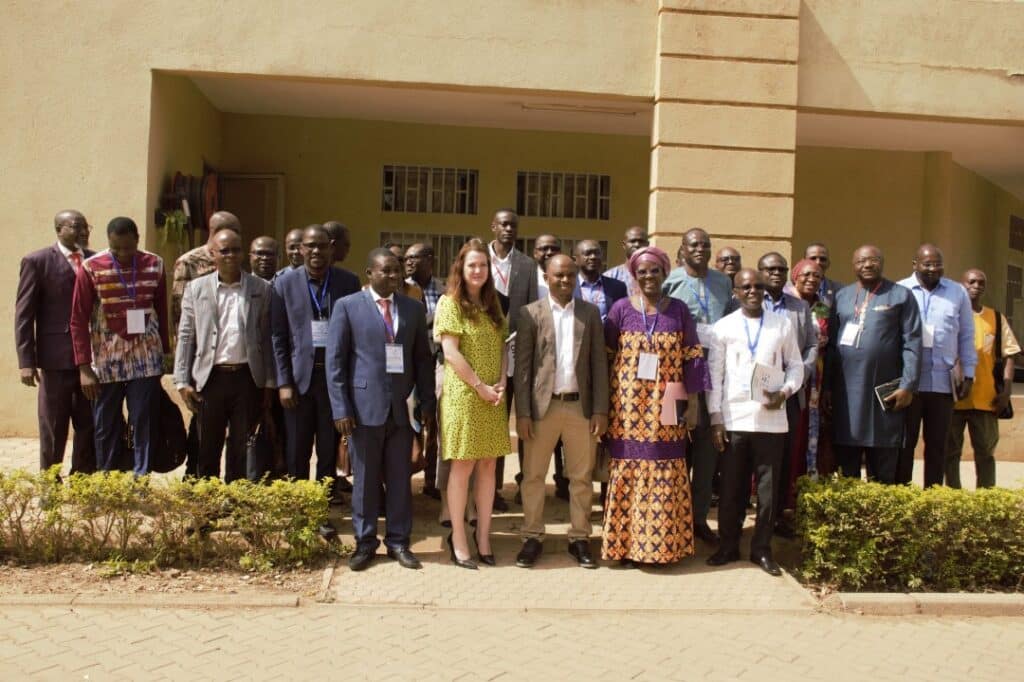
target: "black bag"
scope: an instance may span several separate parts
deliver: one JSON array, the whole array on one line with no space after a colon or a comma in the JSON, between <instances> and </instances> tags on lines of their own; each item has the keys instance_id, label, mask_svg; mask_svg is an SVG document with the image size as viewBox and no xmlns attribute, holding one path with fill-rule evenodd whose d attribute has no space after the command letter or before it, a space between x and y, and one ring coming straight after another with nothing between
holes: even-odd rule
<instances>
[{"instance_id":1,"label":"black bag","mask_svg":"<svg viewBox=\"0 0 1024 682\"><path fill-rule=\"evenodd\" d=\"M1003 356L1002 337L1002 315L997 311L995 311L996 328L994 349L996 357L993 370L993 374L995 382L995 388L998 395L1003 391L1005 382L1004 382L1005 360ZM1014 418L1012 400L1007 402L1006 407L996 415L998 419L1008 420Z\"/></svg>"},{"instance_id":2,"label":"black bag","mask_svg":"<svg viewBox=\"0 0 1024 682\"><path fill-rule=\"evenodd\" d=\"M159 393L156 417L158 422L154 425L153 439L150 458L150 468L152 472L163 473L171 472L179 467L185 462L187 435L183 418L179 407L161 386Z\"/></svg>"}]
</instances>

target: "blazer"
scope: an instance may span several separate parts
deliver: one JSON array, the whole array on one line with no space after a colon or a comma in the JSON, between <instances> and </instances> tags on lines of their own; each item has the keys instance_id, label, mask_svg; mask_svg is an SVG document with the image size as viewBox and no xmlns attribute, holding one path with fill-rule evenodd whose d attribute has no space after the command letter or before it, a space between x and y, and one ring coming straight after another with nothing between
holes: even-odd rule
<instances>
[{"instance_id":1,"label":"blazer","mask_svg":"<svg viewBox=\"0 0 1024 682\"><path fill-rule=\"evenodd\" d=\"M305 394L309 389L314 366L315 354L312 337L312 304L305 265L286 272L279 272L272 286L271 305L271 331L277 386L295 386L300 394ZM358 277L349 271L332 266L325 307L328 311L341 298L359 291L361 286Z\"/></svg>"},{"instance_id":2,"label":"blazer","mask_svg":"<svg viewBox=\"0 0 1024 682\"><path fill-rule=\"evenodd\" d=\"M386 335L381 313L368 289L338 300L330 316L326 357L328 390L334 419L354 418L358 426L380 426L385 424L391 413L399 424L410 424L407 399L415 387L424 412L429 414L435 410L435 366L428 342L424 305L418 301L396 293L394 299L399 318L394 342L402 345L404 373L400 374L387 374L385 351Z\"/></svg>"},{"instance_id":3,"label":"blazer","mask_svg":"<svg viewBox=\"0 0 1024 682\"><path fill-rule=\"evenodd\" d=\"M517 330L517 319L522 307L538 299L537 274L537 263L531 258L522 253L518 249L511 252L511 265L507 297L499 296L508 321L509 335Z\"/></svg>"},{"instance_id":4,"label":"blazer","mask_svg":"<svg viewBox=\"0 0 1024 682\"><path fill-rule=\"evenodd\" d=\"M174 381L177 386L189 384L202 392L213 368L219 330L218 299L218 272L213 272L190 281L186 286L181 303L181 317L177 334L174 371ZM270 283L243 271L241 278L240 313L243 339L246 347L247 361L256 387L276 387L276 381L270 332Z\"/></svg>"},{"instance_id":5,"label":"blazer","mask_svg":"<svg viewBox=\"0 0 1024 682\"><path fill-rule=\"evenodd\" d=\"M551 403L556 369L556 354L554 323L549 301L545 298L525 306L521 311L515 349L514 386L517 417L528 417L538 421L545 416ZM603 327L597 307L584 301L574 300L574 345L575 367L583 415L589 418L594 414L608 415L609 407L609 376Z\"/></svg>"},{"instance_id":6,"label":"blazer","mask_svg":"<svg viewBox=\"0 0 1024 682\"><path fill-rule=\"evenodd\" d=\"M76 367L70 331L71 308L76 276L74 270L56 244L25 255L21 262L15 309L15 335L19 368L72 369ZM83 260L94 255L93 251L84 249Z\"/></svg>"},{"instance_id":7,"label":"blazer","mask_svg":"<svg viewBox=\"0 0 1024 682\"><path fill-rule=\"evenodd\" d=\"M610 312L613 305L619 299L628 297L628 291L625 283L613 278L601 274L600 279L606 299L606 310ZM575 295L576 300L584 300L580 294L581 292L579 285L577 285Z\"/></svg>"}]
</instances>

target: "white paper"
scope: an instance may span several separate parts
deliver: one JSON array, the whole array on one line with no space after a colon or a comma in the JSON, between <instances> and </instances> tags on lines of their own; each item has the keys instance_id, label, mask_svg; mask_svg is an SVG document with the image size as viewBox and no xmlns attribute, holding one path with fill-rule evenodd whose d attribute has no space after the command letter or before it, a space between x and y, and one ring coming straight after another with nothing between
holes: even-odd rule
<instances>
[{"instance_id":1,"label":"white paper","mask_svg":"<svg viewBox=\"0 0 1024 682\"><path fill-rule=\"evenodd\" d=\"M143 334L146 330L145 310L141 309L130 309L126 311L127 313L127 334Z\"/></svg>"},{"instance_id":2,"label":"white paper","mask_svg":"<svg viewBox=\"0 0 1024 682\"><path fill-rule=\"evenodd\" d=\"M845 346L851 346L855 345L859 331L859 325L852 322L847 322L843 329L839 340L839 344Z\"/></svg>"},{"instance_id":3,"label":"white paper","mask_svg":"<svg viewBox=\"0 0 1024 682\"><path fill-rule=\"evenodd\" d=\"M751 394L754 400L766 404L769 402L768 395L781 389L785 382L785 374L783 370L775 367L759 363L755 363L751 376Z\"/></svg>"},{"instance_id":4,"label":"white paper","mask_svg":"<svg viewBox=\"0 0 1024 682\"><path fill-rule=\"evenodd\" d=\"M389 374L404 374L404 356L402 344L385 343L386 359L386 372Z\"/></svg>"},{"instance_id":5,"label":"white paper","mask_svg":"<svg viewBox=\"0 0 1024 682\"><path fill-rule=\"evenodd\" d=\"M657 380L659 358L657 354L640 352L638 360L637 378L641 380Z\"/></svg>"},{"instance_id":6,"label":"white paper","mask_svg":"<svg viewBox=\"0 0 1024 682\"><path fill-rule=\"evenodd\" d=\"M934 345L934 336L935 328L934 324L923 323L922 328L922 346L925 348L932 348Z\"/></svg>"},{"instance_id":7,"label":"white paper","mask_svg":"<svg viewBox=\"0 0 1024 682\"><path fill-rule=\"evenodd\" d=\"M311 320L311 329L313 344L314 348L321 348L326 347L327 343L328 327L328 320Z\"/></svg>"}]
</instances>

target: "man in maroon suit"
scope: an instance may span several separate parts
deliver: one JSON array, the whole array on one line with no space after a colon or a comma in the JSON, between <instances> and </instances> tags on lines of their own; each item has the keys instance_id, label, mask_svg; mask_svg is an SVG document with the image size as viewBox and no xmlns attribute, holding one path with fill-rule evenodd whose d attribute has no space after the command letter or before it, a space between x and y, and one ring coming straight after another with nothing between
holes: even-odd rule
<instances>
[{"instance_id":1,"label":"man in maroon suit","mask_svg":"<svg viewBox=\"0 0 1024 682\"><path fill-rule=\"evenodd\" d=\"M15 334L21 381L25 386L38 386L38 416L40 440L40 467L44 469L62 463L68 434L69 419L74 428L71 472L89 473L95 470L94 426L91 405L82 392L72 347L69 323L75 279L82 262L94 254L78 245L88 238L88 221L79 211L67 210L57 214L54 220L58 243L29 254L22 259L16 301Z\"/></svg>"}]
</instances>

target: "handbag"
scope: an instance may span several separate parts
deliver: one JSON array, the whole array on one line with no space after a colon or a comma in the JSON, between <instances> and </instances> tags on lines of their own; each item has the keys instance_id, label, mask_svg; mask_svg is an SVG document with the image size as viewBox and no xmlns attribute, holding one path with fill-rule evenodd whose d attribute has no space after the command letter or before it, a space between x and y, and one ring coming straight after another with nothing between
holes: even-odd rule
<instances>
[{"instance_id":1,"label":"handbag","mask_svg":"<svg viewBox=\"0 0 1024 682\"><path fill-rule=\"evenodd\" d=\"M998 395L1003 391L1005 384L1004 380L1005 360L1003 356L1002 337L1002 315L997 311L995 311L996 326L995 341L995 348L996 358L993 369L993 374L995 382L995 388ZM997 419L1007 420L1012 419L1014 415L1012 405L1012 401L1008 401L1006 407L997 414Z\"/></svg>"}]
</instances>

